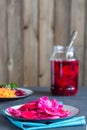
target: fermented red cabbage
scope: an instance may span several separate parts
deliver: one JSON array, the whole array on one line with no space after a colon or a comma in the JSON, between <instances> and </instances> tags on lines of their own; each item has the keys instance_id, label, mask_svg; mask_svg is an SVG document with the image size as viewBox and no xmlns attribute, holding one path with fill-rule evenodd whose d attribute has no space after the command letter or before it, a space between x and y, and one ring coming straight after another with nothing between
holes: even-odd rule
<instances>
[{"instance_id":1,"label":"fermented red cabbage","mask_svg":"<svg viewBox=\"0 0 87 130\"><path fill-rule=\"evenodd\" d=\"M44 96L36 100L32 101L28 103L23 104L23 105L16 109L16 108L9 107L8 110L8 111L12 116L24 118L29 119L38 119L36 120L41 119L53 119L66 117L70 116L70 112L69 111L64 109L64 107L63 103L61 103L55 99L51 100L46 96Z\"/></svg>"}]
</instances>

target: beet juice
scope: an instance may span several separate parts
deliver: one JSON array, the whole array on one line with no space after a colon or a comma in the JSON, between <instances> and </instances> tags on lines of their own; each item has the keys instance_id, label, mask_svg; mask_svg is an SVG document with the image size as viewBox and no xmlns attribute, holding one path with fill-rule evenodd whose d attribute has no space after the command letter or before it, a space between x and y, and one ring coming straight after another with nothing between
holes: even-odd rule
<instances>
[{"instance_id":1,"label":"beet juice","mask_svg":"<svg viewBox=\"0 0 87 130\"><path fill-rule=\"evenodd\" d=\"M53 53L53 55L51 59L51 91L53 95L67 96L71 96L76 94L78 90L78 75L79 63L77 59L75 59L74 51L73 49L69 50L70 54L69 52L68 54L64 47L62 46L56 46L55 49L55 53ZM67 53L67 56L66 54Z\"/></svg>"}]
</instances>

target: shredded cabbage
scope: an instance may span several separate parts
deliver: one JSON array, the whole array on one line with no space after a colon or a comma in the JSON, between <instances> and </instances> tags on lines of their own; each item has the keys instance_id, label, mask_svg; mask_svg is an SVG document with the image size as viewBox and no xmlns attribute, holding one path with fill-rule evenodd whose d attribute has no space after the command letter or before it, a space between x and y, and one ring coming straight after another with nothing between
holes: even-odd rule
<instances>
[{"instance_id":1,"label":"shredded cabbage","mask_svg":"<svg viewBox=\"0 0 87 130\"><path fill-rule=\"evenodd\" d=\"M8 108L8 112L13 116L18 117L29 119L38 119L36 120L41 119L53 119L66 117L70 116L70 112L69 111L64 109L64 107L63 103L60 102L55 99L51 100L46 96L44 96L36 100L32 101L28 103L26 103L21 106L17 109L15 109L11 107Z\"/></svg>"}]
</instances>

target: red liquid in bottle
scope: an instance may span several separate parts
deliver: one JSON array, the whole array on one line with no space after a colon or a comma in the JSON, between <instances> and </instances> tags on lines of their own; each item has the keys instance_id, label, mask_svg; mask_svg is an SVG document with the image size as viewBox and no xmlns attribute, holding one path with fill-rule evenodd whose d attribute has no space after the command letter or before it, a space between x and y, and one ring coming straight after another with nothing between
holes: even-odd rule
<instances>
[{"instance_id":1,"label":"red liquid in bottle","mask_svg":"<svg viewBox=\"0 0 87 130\"><path fill-rule=\"evenodd\" d=\"M66 96L71 96L76 94L78 90L78 68L79 70L78 65L78 60L67 60L63 61L55 60L51 60L51 90L53 95L59 95L63 96L61 95Z\"/></svg>"}]
</instances>

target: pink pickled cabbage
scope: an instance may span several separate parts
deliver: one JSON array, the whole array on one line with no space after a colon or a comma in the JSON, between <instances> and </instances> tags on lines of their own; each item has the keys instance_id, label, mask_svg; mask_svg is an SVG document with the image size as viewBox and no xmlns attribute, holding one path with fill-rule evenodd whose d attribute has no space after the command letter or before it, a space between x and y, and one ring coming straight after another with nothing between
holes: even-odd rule
<instances>
[{"instance_id":1,"label":"pink pickled cabbage","mask_svg":"<svg viewBox=\"0 0 87 130\"><path fill-rule=\"evenodd\" d=\"M56 99L50 100L49 99L47 96L44 96L42 97L37 100L32 101L28 103L26 103L21 106L17 109L15 109L11 107L8 108L8 112L13 116L18 117L29 119L53 119L66 117L70 116L70 112L69 111L64 109L64 105L57 101Z\"/></svg>"}]
</instances>

